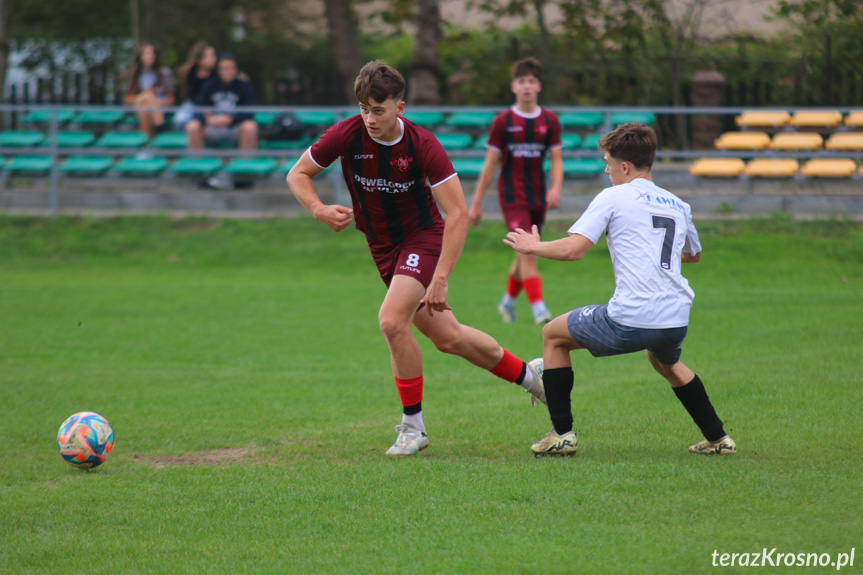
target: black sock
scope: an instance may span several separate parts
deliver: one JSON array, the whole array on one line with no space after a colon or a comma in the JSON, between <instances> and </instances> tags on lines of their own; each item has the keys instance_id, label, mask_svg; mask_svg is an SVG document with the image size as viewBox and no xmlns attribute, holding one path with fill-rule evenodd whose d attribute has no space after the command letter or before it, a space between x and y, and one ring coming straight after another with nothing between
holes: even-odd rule
<instances>
[{"instance_id":1,"label":"black sock","mask_svg":"<svg viewBox=\"0 0 863 575\"><path fill-rule=\"evenodd\" d=\"M672 388L678 398L699 428L706 439L713 442L722 438L725 434L722 421L718 417L710 401L702 382L696 374L694 379L684 386Z\"/></svg>"},{"instance_id":2,"label":"black sock","mask_svg":"<svg viewBox=\"0 0 863 575\"><path fill-rule=\"evenodd\" d=\"M560 435L573 430L573 418L571 408L571 393L574 381L574 373L571 367L566 368L546 369L543 374L543 382L551 420L555 430Z\"/></svg>"},{"instance_id":3,"label":"black sock","mask_svg":"<svg viewBox=\"0 0 863 575\"><path fill-rule=\"evenodd\" d=\"M514 383L520 385L524 380L528 367L526 362L522 362L522 369L519 376L518 377Z\"/></svg>"},{"instance_id":4,"label":"black sock","mask_svg":"<svg viewBox=\"0 0 863 575\"><path fill-rule=\"evenodd\" d=\"M414 415L421 412L422 410L421 402L411 406L403 406L403 415Z\"/></svg>"}]
</instances>

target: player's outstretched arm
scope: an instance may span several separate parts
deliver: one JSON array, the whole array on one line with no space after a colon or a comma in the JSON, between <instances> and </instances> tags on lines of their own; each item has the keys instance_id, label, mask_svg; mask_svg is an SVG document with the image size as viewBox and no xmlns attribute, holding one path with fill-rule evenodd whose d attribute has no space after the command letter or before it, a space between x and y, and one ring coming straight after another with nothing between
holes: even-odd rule
<instances>
[{"instance_id":1,"label":"player's outstretched arm","mask_svg":"<svg viewBox=\"0 0 863 575\"><path fill-rule=\"evenodd\" d=\"M490 148L488 148L483 168L477 181L469 212L470 223L475 227L480 224L482 217L482 204L483 198L489 185L492 180L500 159L500 151Z\"/></svg>"},{"instance_id":2,"label":"player's outstretched arm","mask_svg":"<svg viewBox=\"0 0 863 575\"><path fill-rule=\"evenodd\" d=\"M321 201L314 188L312 178L322 172L323 170L313 162L306 151L288 173L286 180L291 191L302 205L318 220L337 232L341 231L347 227L352 220L352 209L339 205L326 205Z\"/></svg>"},{"instance_id":3,"label":"player's outstretched arm","mask_svg":"<svg viewBox=\"0 0 863 575\"><path fill-rule=\"evenodd\" d=\"M581 259L594 244L590 239L579 234L573 234L565 238L547 242L541 242L538 228L534 224L530 233L518 227L515 231L508 233L503 241L507 245L520 253L535 255L542 258L560 261L573 261Z\"/></svg>"},{"instance_id":4,"label":"player's outstretched arm","mask_svg":"<svg viewBox=\"0 0 863 575\"><path fill-rule=\"evenodd\" d=\"M683 251L681 259L682 263L696 263L700 261L701 257L701 251L695 254L691 254L685 251Z\"/></svg>"}]
</instances>

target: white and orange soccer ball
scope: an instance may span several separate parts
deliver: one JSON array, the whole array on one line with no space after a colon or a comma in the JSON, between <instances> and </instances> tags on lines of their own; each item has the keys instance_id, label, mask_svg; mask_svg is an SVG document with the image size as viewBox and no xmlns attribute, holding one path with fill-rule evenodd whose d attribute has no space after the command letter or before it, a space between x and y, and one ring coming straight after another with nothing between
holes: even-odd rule
<instances>
[{"instance_id":1,"label":"white and orange soccer ball","mask_svg":"<svg viewBox=\"0 0 863 575\"><path fill-rule=\"evenodd\" d=\"M95 412L79 412L69 417L61 426L58 433L58 446L60 453L64 460L81 469L87 469L96 467L102 464L113 449L114 443L114 432L112 427L105 418Z\"/></svg>"}]
</instances>

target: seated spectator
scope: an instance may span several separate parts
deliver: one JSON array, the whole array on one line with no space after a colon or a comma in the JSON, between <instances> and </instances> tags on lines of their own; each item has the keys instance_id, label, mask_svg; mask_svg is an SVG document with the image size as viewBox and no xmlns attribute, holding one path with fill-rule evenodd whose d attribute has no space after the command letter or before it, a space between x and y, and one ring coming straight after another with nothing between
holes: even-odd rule
<instances>
[{"instance_id":1,"label":"seated spectator","mask_svg":"<svg viewBox=\"0 0 863 575\"><path fill-rule=\"evenodd\" d=\"M133 106L141 109L136 112L139 122L140 130L152 138L155 133L160 130L164 124L164 112L157 109L145 109L174 105L174 89L173 74L170 68L161 66L157 49L152 43L143 43L136 48L132 63L126 74L128 78L125 90L124 101L126 105Z\"/></svg>"},{"instance_id":2,"label":"seated spectator","mask_svg":"<svg viewBox=\"0 0 863 575\"><path fill-rule=\"evenodd\" d=\"M202 87L195 104L199 106L216 108L197 114L186 126L190 149L204 149L205 143L211 145L227 142L237 143L241 149L257 149L258 137L258 127L251 112L241 112L236 109L245 106L254 106L256 102L254 90L251 83L238 77L238 68L235 56L229 53L221 54L217 67L218 72L216 77L210 80Z\"/></svg>"},{"instance_id":3,"label":"seated spectator","mask_svg":"<svg viewBox=\"0 0 863 575\"><path fill-rule=\"evenodd\" d=\"M194 117L194 102L203 87L208 81L216 76L216 52L212 45L204 41L198 41L191 47L186 61L178 70L179 87L178 94L183 107L174 115L173 122L174 128L180 130L184 129L186 124Z\"/></svg>"}]
</instances>

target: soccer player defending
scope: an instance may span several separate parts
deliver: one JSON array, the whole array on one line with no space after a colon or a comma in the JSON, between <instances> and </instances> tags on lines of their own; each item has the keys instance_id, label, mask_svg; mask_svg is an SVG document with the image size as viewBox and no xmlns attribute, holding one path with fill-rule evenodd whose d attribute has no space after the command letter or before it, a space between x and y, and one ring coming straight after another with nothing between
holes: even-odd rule
<instances>
[{"instance_id":1,"label":"soccer player defending","mask_svg":"<svg viewBox=\"0 0 863 575\"><path fill-rule=\"evenodd\" d=\"M389 347L395 382L403 408L402 422L395 427L399 437L386 454L393 456L415 455L430 444L422 418L423 371L421 350L410 328L413 323L440 351L457 355L507 381L517 383L532 395L531 402L545 402L541 378L541 358L527 364L502 348L491 336L458 322L448 304L448 279L462 252L468 228L467 207L462 188L452 164L434 135L403 118L405 81L398 71L379 60L364 65L354 84L361 113L330 127L303 155L289 173L286 182L301 204L317 219L338 233L354 220L356 228L366 234L372 257L388 289L379 313L380 327ZM314 188L312 179L339 157L354 208L323 204ZM448 214L445 224L437 204Z\"/></svg>"},{"instance_id":2,"label":"soccer player defending","mask_svg":"<svg viewBox=\"0 0 863 575\"><path fill-rule=\"evenodd\" d=\"M516 104L495 118L490 131L485 162L477 183L469 213L471 224L478 226L482 217L482 199L499 163L502 167L498 184L500 204L507 229L511 232L517 228L529 229L535 224L541 234L547 210L557 208L560 204L563 175L561 144L561 128L557 115L538 105L538 95L541 90L542 67L535 58L528 58L516 61L511 70L511 88L516 98ZM531 306L535 323L543 324L553 319L543 299L542 283L538 270L536 256L517 252L509 272L507 288L497 308L505 323L515 322L515 302L523 287ZM552 184L547 190L543 163L550 151Z\"/></svg>"},{"instance_id":3,"label":"soccer player defending","mask_svg":"<svg viewBox=\"0 0 863 575\"><path fill-rule=\"evenodd\" d=\"M508 233L504 242L519 252L559 261L579 261L605 232L615 275L616 289L608 304L582 307L555 318L543 328L544 385L553 428L544 438L532 445L532 452L543 455L573 455L578 447L570 408L574 377L570 355L571 350L586 349L594 356L607 356L647 350L647 357L654 369L668 381L676 395L706 439L688 448L692 453L725 455L737 452L735 442L726 434L699 377L679 360L694 294L680 270L681 264L700 261L701 249L697 232L692 222L690 206L652 182L651 171L657 145L656 135L649 126L629 122L618 127L600 139L599 148L605 152L606 170L612 185L597 195L577 222L570 228L568 237L548 242L541 242L536 225L530 233L521 228Z\"/></svg>"}]
</instances>

